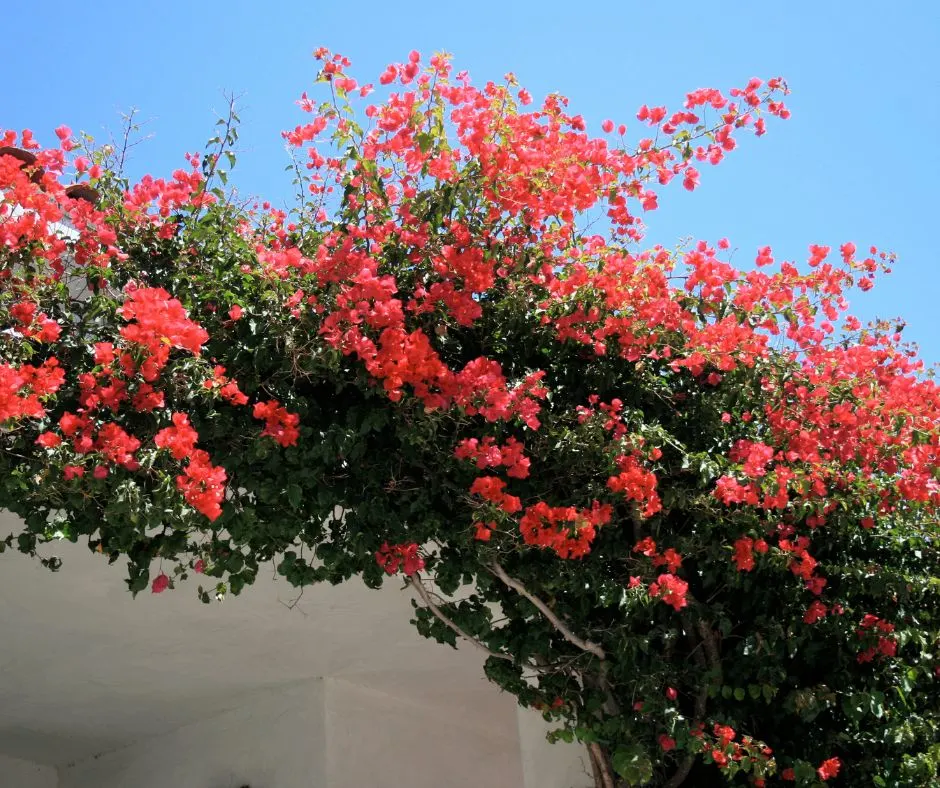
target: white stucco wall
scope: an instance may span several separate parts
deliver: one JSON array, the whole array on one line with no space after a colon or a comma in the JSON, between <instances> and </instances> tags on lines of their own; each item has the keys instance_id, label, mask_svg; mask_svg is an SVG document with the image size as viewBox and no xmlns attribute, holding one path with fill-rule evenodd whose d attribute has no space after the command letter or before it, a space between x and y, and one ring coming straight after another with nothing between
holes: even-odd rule
<instances>
[{"instance_id":1,"label":"white stucco wall","mask_svg":"<svg viewBox=\"0 0 940 788\"><path fill-rule=\"evenodd\" d=\"M552 748L544 740L544 726L537 716L523 718L521 726L511 703L484 724L458 706L430 706L418 699L361 686L343 680L325 679L259 692L241 700L237 708L119 750L60 767L58 784L52 769L49 783L0 782L0 788L240 788L396 788L403 785L413 788L577 788L586 785L576 749Z\"/></svg>"},{"instance_id":2,"label":"white stucco wall","mask_svg":"<svg viewBox=\"0 0 940 788\"><path fill-rule=\"evenodd\" d=\"M513 700L484 679L480 654L472 648L454 650L418 636L408 621L413 615L409 594L392 582L379 592L368 589L359 581L308 588L298 603L297 590L262 575L255 586L221 604L202 605L195 597L196 579L161 595L141 594L135 599L127 592L122 570L77 544L57 543L47 549L63 558L62 570L54 574L11 550L0 555L0 632L9 634L0 647L0 754L57 766L121 749L214 716L233 707L233 700L259 690L327 677L461 712L480 726L513 710ZM16 528L0 514L0 536Z\"/></svg>"},{"instance_id":3,"label":"white stucco wall","mask_svg":"<svg viewBox=\"0 0 940 788\"><path fill-rule=\"evenodd\" d=\"M540 714L528 709L518 708L518 732L524 788L589 788L593 783L585 747L575 743L558 742L551 745L546 738L547 733L560 726L548 724Z\"/></svg>"},{"instance_id":4,"label":"white stucco wall","mask_svg":"<svg viewBox=\"0 0 940 788\"><path fill-rule=\"evenodd\" d=\"M54 767L38 764L28 761L0 755L0 788L58 788L57 772Z\"/></svg>"},{"instance_id":5,"label":"white stucco wall","mask_svg":"<svg viewBox=\"0 0 940 788\"><path fill-rule=\"evenodd\" d=\"M0 650L0 788L296 788L583 788L583 748L547 744L540 716L517 712L515 700L484 679L480 652L469 648L449 649L419 637L408 622L412 613L409 594L392 584L377 593L358 583L310 588L298 602L295 590L276 580L262 582L220 605L200 605L190 584L160 595L144 594L133 600L126 591L120 570L78 545L51 545L66 564L55 575L11 551L0 556L0 632L11 633ZM16 526L0 512L0 536Z\"/></svg>"},{"instance_id":6,"label":"white stucco wall","mask_svg":"<svg viewBox=\"0 0 940 788\"><path fill-rule=\"evenodd\" d=\"M244 784L256 788L316 788L324 784L323 682L310 682L273 691L265 691L233 710L125 748L60 769L60 788L241 788Z\"/></svg>"},{"instance_id":7,"label":"white stucco wall","mask_svg":"<svg viewBox=\"0 0 940 788\"><path fill-rule=\"evenodd\" d=\"M432 709L402 698L339 681L327 684L326 741L328 788L444 788L520 788L523 779L517 739L508 714L491 720L489 726L480 727L463 719L462 708Z\"/></svg>"}]
</instances>

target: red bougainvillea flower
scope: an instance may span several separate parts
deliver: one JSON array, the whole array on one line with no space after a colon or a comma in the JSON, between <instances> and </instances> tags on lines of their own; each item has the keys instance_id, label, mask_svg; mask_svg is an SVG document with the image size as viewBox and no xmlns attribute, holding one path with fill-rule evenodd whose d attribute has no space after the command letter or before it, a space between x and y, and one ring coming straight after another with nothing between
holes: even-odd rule
<instances>
[{"instance_id":1,"label":"red bougainvillea flower","mask_svg":"<svg viewBox=\"0 0 940 788\"><path fill-rule=\"evenodd\" d=\"M60 436L51 432L44 432L36 439L36 443L46 448L53 448L61 444L62 441Z\"/></svg>"},{"instance_id":2,"label":"red bougainvillea flower","mask_svg":"<svg viewBox=\"0 0 940 788\"><path fill-rule=\"evenodd\" d=\"M755 565L753 554L754 540L749 537L743 537L735 541L733 559L739 571L752 571Z\"/></svg>"},{"instance_id":3,"label":"red bougainvillea flower","mask_svg":"<svg viewBox=\"0 0 940 788\"><path fill-rule=\"evenodd\" d=\"M804 623L813 624L825 617L828 611L826 606L818 600L814 600L810 605L803 618Z\"/></svg>"},{"instance_id":4,"label":"red bougainvillea flower","mask_svg":"<svg viewBox=\"0 0 940 788\"><path fill-rule=\"evenodd\" d=\"M170 584L170 580L168 576L162 573L153 579L151 586L152 593L157 594L161 593L167 589Z\"/></svg>"},{"instance_id":5,"label":"red bougainvillea flower","mask_svg":"<svg viewBox=\"0 0 940 788\"><path fill-rule=\"evenodd\" d=\"M826 781L835 777L838 775L841 767L841 762L839 758L833 757L824 761L817 770L817 773L821 781Z\"/></svg>"},{"instance_id":6,"label":"red bougainvillea flower","mask_svg":"<svg viewBox=\"0 0 940 788\"><path fill-rule=\"evenodd\" d=\"M85 469L81 466L73 465L66 465L63 469L63 478L67 481L77 478L83 477L85 473Z\"/></svg>"}]
</instances>

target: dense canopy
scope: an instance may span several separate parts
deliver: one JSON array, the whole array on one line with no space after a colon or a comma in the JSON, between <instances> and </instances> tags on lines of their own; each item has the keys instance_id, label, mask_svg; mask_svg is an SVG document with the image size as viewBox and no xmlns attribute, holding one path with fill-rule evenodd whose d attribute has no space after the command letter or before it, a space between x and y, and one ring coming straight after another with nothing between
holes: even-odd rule
<instances>
[{"instance_id":1,"label":"dense canopy","mask_svg":"<svg viewBox=\"0 0 940 788\"><path fill-rule=\"evenodd\" d=\"M319 49L321 102L303 95L304 122L285 133L298 200L289 212L241 197L226 185L237 146L237 114L223 119L209 149L166 178L123 179L121 151L58 128L59 147L41 148L29 132L5 132L0 157L0 506L21 515L23 529L5 542L58 568L43 542L80 539L113 562L126 558L130 591L164 592L197 573L204 602L251 584L266 561L295 586L360 578L373 587L397 575L417 593L416 629L446 644L466 640L487 653L486 676L557 723L557 737L586 743L597 785L930 785L940 764L940 553L940 391L892 322L865 326L846 312L851 289L868 289L893 258L873 248L811 246L806 264L777 260L769 246L735 267L728 239L694 241L672 248L644 247L641 213L655 209L670 181L694 191L704 170L734 152L741 134L763 134L768 117L787 118L782 79L690 92L679 108L641 107L635 143L611 120L594 137L560 95L537 104L513 79L477 88L441 54L424 64L417 52L380 74L377 99L351 76L347 59Z\"/></svg>"}]
</instances>

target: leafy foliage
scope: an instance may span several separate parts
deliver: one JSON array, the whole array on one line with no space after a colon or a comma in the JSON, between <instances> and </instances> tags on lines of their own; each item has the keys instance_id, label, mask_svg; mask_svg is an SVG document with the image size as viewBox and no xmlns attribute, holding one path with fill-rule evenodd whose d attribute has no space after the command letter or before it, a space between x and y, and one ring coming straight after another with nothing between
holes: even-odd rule
<instances>
[{"instance_id":1,"label":"leafy foliage","mask_svg":"<svg viewBox=\"0 0 940 788\"><path fill-rule=\"evenodd\" d=\"M728 241L643 250L640 212L657 208L659 190L675 178L694 191L702 163L718 164L746 130L764 134L766 116L787 117L782 79L690 93L680 111L643 107L637 117L651 134L629 150L611 120L592 138L561 96L549 96L537 110L513 78L477 89L440 54L424 69L418 52L382 73L381 85L397 84L384 101L358 108L373 89L352 79L347 59L319 49L326 102L301 97L310 120L286 133L299 200L292 214L239 200L226 186L237 140L237 114L222 120L208 151L168 178L126 183L114 153L59 128L60 148L41 150L30 133L6 133L0 153L0 444L0 505L22 516L23 531L3 544L30 554L52 539L83 540L110 560L128 559L130 591L164 592L192 572L203 575L202 600L242 590L269 560L295 586L360 578L374 588L396 573L415 589L417 631L452 647L464 639L487 652L486 676L558 724L554 737L586 743L598 786L752 784L927 786L938 777L940 390L890 323L864 327L845 312L850 288L868 289L891 255L812 246L805 270L760 249L752 269L737 269L724 259ZM70 172L91 191L65 187Z\"/></svg>"}]
</instances>

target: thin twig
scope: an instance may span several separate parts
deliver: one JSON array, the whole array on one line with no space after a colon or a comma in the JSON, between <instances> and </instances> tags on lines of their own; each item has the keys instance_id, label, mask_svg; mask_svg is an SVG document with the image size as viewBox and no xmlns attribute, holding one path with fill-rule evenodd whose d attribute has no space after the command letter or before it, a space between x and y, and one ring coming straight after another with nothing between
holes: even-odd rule
<instances>
[{"instance_id":1,"label":"thin twig","mask_svg":"<svg viewBox=\"0 0 940 788\"><path fill-rule=\"evenodd\" d=\"M584 651L594 654L601 660L606 659L606 654L601 646L590 641L581 638L574 634L568 626L543 602L527 590L521 583L509 576L499 564L494 562L491 566L492 571L503 583L523 596L535 606L567 641Z\"/></svg>"},{"instance_id":2,"label":"thin twig","mask_svg":"<svg viewBox=\"0 0 940 788\"><path fill-rule=\"evenodd\" d=\"M305 588L301 588L300 592L291 602L284 602L278 595L278 602L292 612L298 606L304 594ZM303 609L299 609L299 612L306 618L308 615Z\"/></svg>"},{"instance_id":3,"label":"thin twig","mask_svg":"<svg viewBox=\"0 0 940 788\"><path fill-rule=\"evenodd\" d=\"M459 636L490 656L503 660L514 661L512 656L492 651L482 643L468 634L444 614L442 610L435 604L427 589L421 581L420 577L416 573L408 577L408 582L416 591L432 614Z\"/></svg>"}]
</instances>

